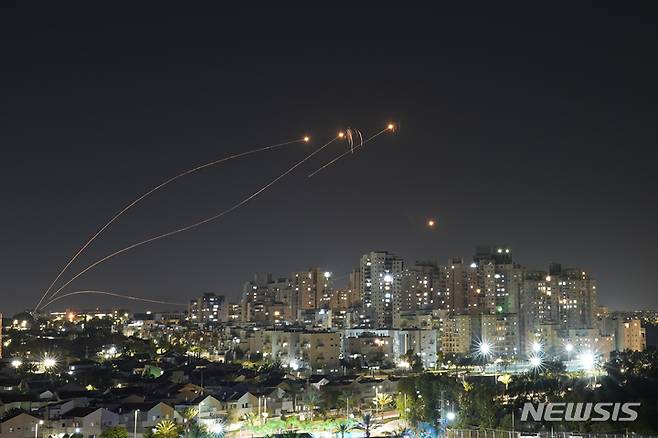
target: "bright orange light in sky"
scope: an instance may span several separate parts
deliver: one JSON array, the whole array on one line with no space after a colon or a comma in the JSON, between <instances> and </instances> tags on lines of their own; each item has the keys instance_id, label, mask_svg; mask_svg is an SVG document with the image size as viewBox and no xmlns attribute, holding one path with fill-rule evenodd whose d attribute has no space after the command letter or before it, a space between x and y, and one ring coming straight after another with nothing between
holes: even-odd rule
<instances>
[{"instance_id":1,"label":"bright orange light in sky","mask_svg":"<svg viewBox=\"0 0 658 438\"><path fill-rule=\"evenodd\" d=\"M435 220L431 219L430 218L427 222L427 225L431 228L433 228L436 224Z\"/></svg>"},{"instance_id":2,"label":"bright orange light in sky","mask_svg":"<svg viewBox=\"0 0 658 438\"><path fill-rule=\"evenodd\" d=\"M310 141L310 137L306 136L303 138L304 143L305 142L309 142Z\"/></svg>"}]
</instances>

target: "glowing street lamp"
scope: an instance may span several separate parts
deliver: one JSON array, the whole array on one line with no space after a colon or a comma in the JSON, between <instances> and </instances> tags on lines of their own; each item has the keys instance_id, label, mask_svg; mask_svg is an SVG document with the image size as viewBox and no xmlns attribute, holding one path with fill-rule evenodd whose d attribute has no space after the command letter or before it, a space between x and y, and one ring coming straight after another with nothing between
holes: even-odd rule
<instances>
[{"instance_id":1,"label":"glowing street lamp","mask_svg":"<svg viewBox=\"0 0 658 438\"><path fill-rule=\"evenodd\" d=\"M45 369L49 369L54 368L57 364L57 360L51 357L45 357L42 362Z\"/></svg>"},{"instance_id":2,"label":"glowing street lamp","mask_svg":"<svg viewBox=\"0 0 658 438\"><path fill-rule=\"evenodd\" d=\"M17 368L21 367L23 364L23 362L19 359L13 359L11 362L12 367Z\"/></svg>"},{"instance_id":3,"label":"glowing street lamp","mask_svg":"<svg viewBox=\"0 0 658 438\"><path fill-rule=\"evenodd\" d=\"M481 341L478 346L478 354L486 358L492 354L492 347L490 343L486 341Z\"/></svg>"},{"instance_id":4,"label":"glowing street lamp","mask_svg":"<svg viewBox=\"0 0 658 438\"><path fill-rule=\"evenodd\" d=\"M35 438L38 438L38 432L39 426L44 424L44 420L40 420L36 423L35 424Z\"/></svg>"},{"instance_id":5,"label":"glowing street lamp","mask_svg":"<svg viewBox=\"0 0 658 438\"><path fill-rule=\"evenodd\" d=\"M538 353L542 350L542 346L540 342L536 341L532 344L532 349L534 353Z\"/></svg>"},{"instance_id":6,"label":"glowing street lamp","mask_svg":"<svg viewBox=\"0 0 658 438\"><path fill-rule=\"evenodd\" d=\"M543 361L541 357L539 356L531 356L529 360L531 367L536 370L537 369L541 368Z\"/></svg>"},{"instance_id":7,"label":"glowing street lamp","mask_svg":"<svg viewBox=\"0 0 658 438\"><path fill-rule=\"evenodd\" d=\"M581 354L579 359L580 359L581 366L586 370L588 371L592 371L595 369L596 359L594 354L590 351Z\"/></svg>"},{"instance_id":8,"label":"glowing street lamp","mask_svg":"<svg viewBox=\"0 0 658 438\"><path fill-rule=\"evenodd\" d=\"M456 418L456 413L454 412L448 412L446 415L446 419L449 421L454 421Z\"/></svg>"}]
</instances>

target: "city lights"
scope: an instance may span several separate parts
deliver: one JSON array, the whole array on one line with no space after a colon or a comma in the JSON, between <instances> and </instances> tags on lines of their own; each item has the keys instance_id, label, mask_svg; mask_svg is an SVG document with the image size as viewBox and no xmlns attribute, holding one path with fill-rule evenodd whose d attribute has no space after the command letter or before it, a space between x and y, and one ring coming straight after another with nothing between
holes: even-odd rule
<instances>
[{"instance_id":1,"label":"city lights","mask_svg":"<svg viewBox=\"0 0 658 438\"><path fill-rule=\"evenodd\" d=\"M46 356L43 360L42 362L43 366L45 369L49 369L53 368L57 365L57 361L54 358Z\"/></svg>"},{"instance_id":2,"label":"city lights","mask_svg":"<svg viewBox=\"0 0 658 438\"><path fill-rule=\"evenodd\" d=\"M581 366L585 370L591 371L594 370L596 362L596 357L594 353L590 351L587 351L582 353L579 358Z\"/></svg>"},{"instance_id":3,"label":"city lights","mask_svg":"<svg viewBox=\"0 0 658 438\"><path fill-rule=\"evenodd\" d=\"M477 354L483 358L487 358L493 354L493 347L491 343L485 340L483 340L478 343L477 348Z\"/></svg>"},{"instance_id":4,"label":"city lights","mask_svg":"<svg viewBox=\"0 0 658 438\"><path fill-rule=\"evenodd\" d=\"M540 368L542 366L543 362L542 358L539 356L531 356L529 360L531 367L534 369Z\"/></svg>"},{"instance_id":5,"label":"city lights","mask_svg":"<svg viewBox=\"0 0 658 438\"><path fill-rule=\"evenodd\" d=\"M651 103L658 89L655 40L649 36L658 16L657 6L618 1L613 8L579 1L557 11L503 4L442 8L440 4L329 8L251 7L215 2L202 10L188 3L156 9L142 1L116 11L88 1L84 8L3 8L3 28L10 50L3 51L4 150L5 204L0 322L0 438L373 438L658 438L658 297L652 272L655 253L658 174L647 152L655 148L656 130Z\"/></svg>"}]
</instances>

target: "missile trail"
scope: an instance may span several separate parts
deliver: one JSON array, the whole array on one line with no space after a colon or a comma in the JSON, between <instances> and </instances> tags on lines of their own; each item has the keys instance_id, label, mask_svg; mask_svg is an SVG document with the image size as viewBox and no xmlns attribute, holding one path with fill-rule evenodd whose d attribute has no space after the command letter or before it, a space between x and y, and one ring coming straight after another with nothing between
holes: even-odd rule
<instances>
[{"instance_id":1,"label":"missile trail","mask_svg":"<svg viewBox=\"0 0 658 438\"><path fill-rule=\"evenodd\" d=\"M365 145L367 143L387 131L393 131L395 127L390 127L393 125L388 125L387 127L377 133L366 139L361 141L361 142L349 150L338 156L311 173L307 176L310 178L331 165L345 156L348 155L358 148Z\"/></svg>"},{"instance_id":2,"label":"missile trail","mask_svg":"<svg viewBox=\"0 0 658 438\"><path fill-rule=\"evenodd\" d=\"M128 295L120 294L111 292L94 290L82 290L80 291L70 292L51 299L45 303L41 309L45 309L47 307L51 304L64 298L75 295L84 294L97 294L106 295L110 296L123 298L131 300L160 304L180 306L187 306L187 304L181 303L170 302L166 301L149 299Z\"/></svg>"},{"instance_id":3,"label":"missile trail","mask_svg":"<svg viewBox=\"0 0 658 438\"><path fill-rule=\"evenodd\" d=\"M52 294L50 298L53 298L67 286L76 279L91 269L103 262L118 255L130 250L149 243L187 231L218 219L227 214L237 209L267 190L277 182L289 174L308 160L341 137L337 136L328 142L318 148L278 176L255 192L246 198L240 201L229 208L215 215L190 225L135 243L114 252L94 262L75 275Z\"/></svg>"},{"instance_id":4,"label":"missile trail","mask_svg":"<svg viewBox=\"0 0 658 438\"><path fill-rule=\"evenodd\" d=\"M85 243L69 260L50 285L46 290L35 308L36 311L55 285L70 266L85 249L114 222L131 208L147 197L171 183L185 176L226 161L277 148L297 143L308 142L308 136L304 138L258 148L229 156L195 167L166 180L143 194L131 202L116 214L93 235Z\"/></svg>"}]
</instances>

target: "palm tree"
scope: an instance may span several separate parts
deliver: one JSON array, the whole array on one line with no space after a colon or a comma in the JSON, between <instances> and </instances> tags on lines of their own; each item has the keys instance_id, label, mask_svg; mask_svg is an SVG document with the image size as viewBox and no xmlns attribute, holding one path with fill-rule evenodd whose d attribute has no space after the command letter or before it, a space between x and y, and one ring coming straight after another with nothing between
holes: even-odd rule
<instances>
[{"instance_id":1,"label":"palm tree","mask_svg":"<svg viewBox=\"0 0 658 438\"><path fill-rule=\"evenodd\" d=\"M373 402L376 406L378 410L378 412L382 412L382 419L383 421L383 408L392 403L393 400L391 395L384 393L377 393L375 397L374 399L373 397Z\"/></svg>"},{"instance_id":2,"label":"palm tree","mask_svg":"<svg viewBox=\"0 0 658 438\"><path fill-rule=\"evenodd\" d=\"M314 389L308 388L304 395L304 403L306 407L310 410L311 419L313 419L314 411L318 406L321 402L321 395L318 390Z\"/></svg>"},{"instance_id":3,"label":"palm tree","mask_svg":"<svg viewBox=\"0 0 658 438\"><path fill-rule=\"evenodd\" d=\"M157 438L178 438L179 428L177 424L171 420L163 420L156 425L156 430L154 434Z\"/></svg>"},{"instance_id":4,"label":"palm tree","mask_svg":"<svg viewBox=\"0 0 658 438\"><path fill-rule=\"evenodd\" d=\"M388 432L387 434L395 438L406 438L410 437L415 436L414 432L412 429L403 426L392 432Z\"/></svg>"},{"instance_id":5,"label":"palm tree","mask_svg":"<svg viewBox=\"0 0 658 438\"><path fill-rule=\"evenodd\" d=\"M207 430L204 426L200 425L195 422L191 422L193 423L188 423L186 430L181 434L181 438L211 438L211 434L209 434ZM215 436L216 438L216 433Z\"/></svg>"},{"instance_id":6,"label":"palm tree","mask_svg":"<svg viewBox=\"0 0 658 438\"><path fill-rule=\"evenodd\" d=\"M364 432L366 438L370 438L372 430L376 425L376 421L370 413L365 413L362 418L357 424L355 428Z\"/></svg>"},{"instance_id":7,"label":"palm tree","mask_svg":"<svg viewBox=\"0 0 658 438\"><path fill-rule=\"evenodd\" d=\"M340 434L341 438L343 438L345 437L345 433L349 432L351 429L351 427L348 422L343 422L339 424L337 429L336 432Z\"/></svg>"},{"instance_id":8,"label":"palm tree","mask_svg":"<svg viewBox=\"0 0 658 438\"><path fill-rule=\"evenodd\" d=\"M245 416L245 421L249 427L252 433L252 438L253 436L253 432L256 425L258 419L258 415L256 413L252 412L248 412Z\"/></svg>"},{"instance_id":9,"label":"palm tree","mask_svg":"<svg viewBox=\"0 0 658 438\"><path fill-rule=\"evenodd\" d=\"M498 377L498 381L504 384L505 385L505 389L507 392L509 384L512 382L512 376L509 374L504 374Z\"/></svg>"},{"instance_id":10,"label":"palm tree","mask_svg":"<svg viewBox=\"0 0 658 438\"><path fill-rule=\"evenodd\" d=\"M183 412L183 417L188 421L190 421L194 419L199 413L199 412L198 408L192 407L187 407Z\"/></svg>"},{"instance_id":11,"label":"palm tree","mask_svg":"<svg viewBox=\"0 0 658 438\"><path fill-rule=\"evenodd\" d=\"M346 413L346 417L349 417L349 412L350 408L354 403L355 395L354 391L350 390L342 391L338 398L338 405L345 408Z\"/></svg>"}]
</instances>

